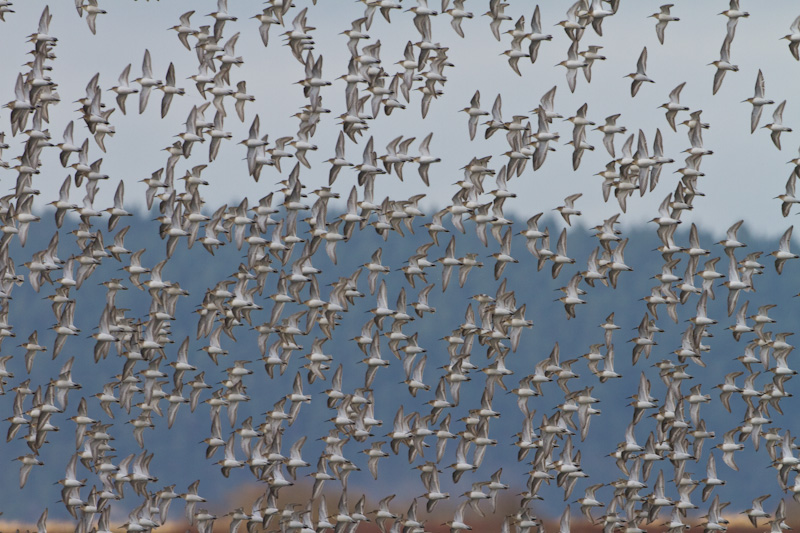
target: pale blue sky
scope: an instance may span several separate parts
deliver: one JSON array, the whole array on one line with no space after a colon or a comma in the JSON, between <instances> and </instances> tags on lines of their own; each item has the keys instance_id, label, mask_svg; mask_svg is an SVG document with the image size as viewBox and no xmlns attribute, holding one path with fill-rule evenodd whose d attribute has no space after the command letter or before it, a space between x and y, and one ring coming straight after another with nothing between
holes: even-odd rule
<instances>
[{"instance_id":1,"label":"pale blue sky","mask_svg":"<svg viewBox=\"0 0 800 533\"><path fill-rule=\"evenodd\" d=\"M693 109L704 109L703 120L712 123L703 140L715 155L704 158L699 188L708 195L695 201L696 209L682 218L719 233L738 218L746 218L749 232L780 234L794 219L782 219L778 200L791 169L785 162L796 156L797 132L783 134L781 153L772 145L767 129L749 133L750 105L740 101L751 96L759 67L765 73L767 96L778 102L789 97L783 121L793 127L798 104L790 99L800 81L800 68L782 39L799 10L793 2L742 3L753 15L739 22L731 56L741 71L728 74L718 95L711 97L714 67L707 65L718 58L727 19L716 14L727 8L727 2L677 3L672 13L682 19L667 26L665 46L658 43L651 14L658 10L659 2L623 2L619 13L603 22L604 38L587 29L580 46L601 45L608 60L595 63L591 85L579 76L576 94L569 93L563 68L552 66L565 58L569 40L557 24L571 2L542 2L542 24L554 41L543 43L536 64L521 60L522 77L515 76L501 53L509 47L508 35L499 43L490 34L485 2L468 1L465 6L476 13L475 19L462 21L466 39L460 39L450 27L448 14L433 18L434 40L448 47L451 62L444 96L434 101L427 119L421 120L418 91L407 109L373 122L358 146L348 141L347 158L359 164L366 139L373 134L379 155L395 135L417 136L410 153L416 156L420 139L433 131L432 152L444 160L431 169L432 187L426 188L418 178L415 165L407 165L405 184L393 176L379 177L375 198L404 198L423 191L429 195L423 205L430 212L456 191L452 186L471 157L494 154L492 165L498 168L508 147L501 133L485 142L481 128L475 141L469 142L465 114L456 112L467 105L476 88L481 91L483 108L489 110L497 93L502 92L504 119L535 109L543 93L557 84L556 110L567 118L586 101L590 119L600 124L608 114L623 113L619 122L633 132L643 128L651 147L656 128L661 128L667 154L678 162L664 167L658 190L642 198L630 198L623 224L648 220L678 181L672 173L683 165L681 150L690 147L684 126L673 134L658 106L668 100L668 94L678 83L687 82L680 101ZM98 71L103 90L114 86L123 67L132 62L131 78L139 77L144 48L151 49L155 74L162 79L171 60L187 95L175 99L166 120L159 119L160 92L154 92L144 116L136 113L136 94L131 98L127 117L116 111L111 117L118 134L106 140L108 154L102 154L92 140L89 160L104 157L103 170L111 176L111 183L102 183L97 206L109 206L118 178L127 181L126 205L143 205L145 185L133 183L166 164L162 149L175 141L192 106L203 102L188 76L196 73L196 56L181 46L174 31L167 31L187 9L196 9L191 25L211 24L216 2L100 2L110 12L97 18L97 36L93 36L70 2L51 2L52 34L59 38L52 74L63 102L52 108L50 132L57 143L68 120L76 119L76 141L88 133L71 102L83 96L86 83ZM306 103L296 82L304 77L302 65L294 59L279 34L286 29L273 26L268 49L259 40L255 3L230 0L229 11L240 19L225 26L225 38L241 31L236 51L246 62L232 71L232 84L245 79L257 102L246 105L247 121L240 124L231 106L224 128L233 133L233 141L224 142L218 158L203 175L212 184L202 194L210 202L238 202L243 194L255 200L271 191L282 176L273 169L265 169L258 185L247 175L243 147L234 144L245 137L254 113L261 115L262 135L269 132L270 140L297 133L298 120L290 116ZM602 146L600 132L590 132L587 140L598 149L585 154L579 171L571 170L571 124L555 122L562 139L539 172L528 171L509 185L520 197L505 204L509 211L523 217L557 207L568 194L585 192L576 206L583 211L582 224L592 226L620 210L616 202L602 203L599 173L610 159ZM331 81L345 73L348 56L345 36L337 35L365 11L363 2L321 0L309 12L317 52L324 55L324 77ZM6 101L10 99L19 65L30 59L25 37L34 31L46 1L17 2L3 27L4 52L0 58ZM345 111L344 81L322 89L324 107L331 109L312 140L320 150L307 156L314 169L302 171L301 180L312 189L325 183L339 127L334 118ZM388 73L394 73L406 42L419 40L411 13L396 11L389 26L378 13L369 34L382 42L381 58ZM56 161L57 150L49 150L35 185L46 192L59 185L67 174ZM648 75L657 83L646 84L632 100L626 75L634 70L643 45L649 49ZM180 161L176 174L207 161L207 143L194 149L191 159ZM506 12L515 19L523 14L529 24L534 2L513 2ZM355 181L355 171L344 170L333 188L345 196ZM6 139L13 147L3 155L6 161L18 153L22 139ZM7 109L2 111L0 129L10 132ZM763 112L761 125L771 122L772 106ZM42 205L54 198L45 192L36 202ZM103 99L108 106L116 106L111 92ZM84 193L73 190L73 200L79 202ZM14 171L3 171L10 184ZM624 139L617 136L618 153ZM292 165L283 164L284 177Z\"/></svg>"}]
</instances>

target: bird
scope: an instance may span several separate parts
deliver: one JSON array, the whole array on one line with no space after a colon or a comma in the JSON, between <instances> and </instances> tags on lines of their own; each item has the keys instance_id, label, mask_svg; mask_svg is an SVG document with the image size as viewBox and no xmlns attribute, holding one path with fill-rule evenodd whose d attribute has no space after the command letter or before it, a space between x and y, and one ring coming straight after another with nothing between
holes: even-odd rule
<instances>
[{"instance_id":1,"label":"bird","mask_svg":"<svg viewBox=\"0 0 800 533\"><path fill-rule=\"evenodd\" d=\"M771 133L770 135L773 143L780 151L781 148L780 139L781 133L793 131L790 127L783 125L782 120L783 111L787 100L783 100L776 108L773 114L773 122L763 127L769 129Z\"/></svg>"},{"instance_id":2,"label":"bird","mask_svg":"<svg viewBox=\"0 0 800 533\"><path fill-rule=\"evenodd\" d=\"M739 19L749 17L749 13L741 10L739 6L739 0L730 0L729 9L720 13L728 18L727 29L727 35L732 39L735 33L735 30Z\"/></svg>"},{"instance_id":3,"label":"bird","mask_svg":"<svg viewBox=\"0 0 800 533\"><path fill-rule=\"evenodd\" d=\"M574 93L576 88L578 69L586 67L588 64L585 59L581 59L578 53L578 42L574 40L568 51L568 58L565 60L560 62L555 66L564 66L567 70L567 80L570 91Z\"/></svg>"},{"instance_id":4,"label":"bird","mask_svg":"<svg viewBox=\"0 0 800 533\"><path fill-rule=\"evenodd\" d=\"M758 125L764 105L771 105L775 102L764 97L765 89L765 85L762 71L759 69L757 76L755 87L755 94L754 96L743 101L752 104L753 107L751 115L751 134L757 129Z\"/></svg>"},{"instance_id":5,"label":"bird","mask_svg":"<svg viewBox=\"0 0 800 533\"><path fill-rule=\"evenodd\" d=\"M792 253L790 250L791 239L793 228L791 225L784 233L780 239L778 251L770 253L775 257L775 268L777 273L781 274L785 263L787 260L800 258L797 254Z\"/></svg>"},{"instance_id":6,"label":"bird","mask_svg":"<svg viewBox=\"0 0 800 533\"><path fill-rule=\"evenodd\" d=\"M654 18L658 21L656 24L656 33L660 44L664 45L664 36L666 27L669 22L679 21L680 19L672 15L670 11L674 4L667 4L660 6L660 12L648 16Z\"/></svg>"},{"instance_id":7,"label":"bird","mask_svg":"<svg viewBox=\"0 0 800 533\"><path fill-rule=\"evenodd\" d=\"M686 82L683 82L670 92L669 96L670 100L668 103L662 104L661 107L667 109L666 116L667 120L671 128L676 131L675 119L679 111L687 111L690 109L685 106L681 106L679 102L680 98L680 94L685 85Z\"/></svg>"},{"instance_id":8,"label":"bird","mask_svg":"<svg viewBox=\"0 0 800 533\"><path fill-rule=\"evenodd\" d=\"M586 61L586 65L582 69L588 84L591 82L591 68L595 60L605 61L608 58L598 52L604 47L596 45L590 45L587 50L579 53Z\"/></svg>"},{"instance_id":9,"label":"bird","mask_svg":"<svg viewBox=\"0 0 800 533\"><path fill-rule=\"evenodd\" d=\"M461 110L467 113L469 117L468 124L470 140L474 140L480 116L485 116L489 113L480 109L480 92L477 90L470 101L470 106Z\"/></svg>"},{"instance_id":10,"label":"bird","mask_svg":"<svg viewBox=\"0 0 800 533\"><path fill-rule=\"evenodd\" d=\"M800 61L800 16L796 17L790 27L791 33L781 38L789 41L789 49L793 56L796 60Z\"/></svg>"},{"instance_id":11,"label":"bird","mask_svg":"<svg viewBox=\"0 0 800 533\"><path fill-rule=\"evenodd\" d=\"M582 213L574 208L574 202L582 196L582 193L577 193L564 198L564 206L561 206L554 209L560 212L562 217L568 225L571 225L569 217L572 215L576 216L580 216Z\"/></svg>"},{"instance_id":12,"label":"bird","mask_svg":"<svg viewBox=\"0 0 800 533\"><path fill-rule=\"evenodd\" d=\"M135 82L140 84L141 88L139 91L139 113L142 114L146 108L152 88L162 86L163 82L154 78L150 53L147 48L145 51L142 67L142 76L134 80Z\"/></svg>"},{"instance_id":13,"label":"bird","mask_svg":"<svg viewBox=\"0 0 800 533\"><path fill-rule=\"evenodd\" d=\"M126 114L126 110L125 105L127 96L131 94L135 94L139 92L139 90L129 86L129 79L131 64L128 64L123 70L119 77L118 81L119 85L111 88L117 95L116 97L116 101L123 114Z\"/></svg>"},{"instance_id":14,"label":"bird","mask_svg":"<svg viewBox=\"0 0 800 533\"><path fill-rule=\"evenodd\" d=\"M165 78L166 82L157 86L157 89L162 90L164 94L161 105L161 117L164 118L168 113L172 99L173 99L174 95L184 95L186 91L182 88L176 87L175 69L173 63L170 63Z\"/></svg>"},{"instance_id":15,"label":"bird","mask_svg":"<svg viewBox=\"0 0 800 533\"><path fill-rule=\"evenodd\" d=\"M792 173L786 183L785 189L785 193L774 198L782 201L781 208L781 212L784 217L786 217L790 214L791 207L794 203L798 203L798 200L795 195L796 181L797 177L795 173Z\"/></svg>"},{"instance_id":16,"label":"bird","mask_svg":"<svg viewBox=\"0 0 800 533\"><path fill-rule=\"evenodd\" d=\"M534 9L531 19L531 33L526 36L530 41L528 52L531 63L534 63L538 57L538 52L542 41L550 41L554 38L552 35L543 33L539 5L537 4Z\"/></svg>"},{"instance_id":17,"label":"bird","mask_svg":"<svg viewBox=\"0 0 800 533\"><path fill-rule=\"evenodd\" d=\"M508 56L508 62L512 69L518 76L522 76L521 72L519 69L519 60L525 57L529 57L530 54L522 49L522 38L513 38L511 45L511 49L505 51L501 54Z\"/></svg>"},{"instance_id":18,"label":"bird","mask_svg":"<svg viewBox=\"0 0 800 533\"><path fill-rule=\"evenodd\" d=\"M729 33L724 40L720 52L720 59L708 64L715 66L717 69L714 78L712 90L712 94L715 96L721 87L725 74L729 71L738 72L739 67L730 62L730 49L732 41L732 37Z\"/></svg>"},{"instance_id":19,"label":"bird","mask_svg":"<svg viewBox=\"0 0 800 533\"><path fill-rule=\"evenodd\" d=\"M419 173L422 180L426 186L430 186L429 173L429 168L431 164L441 162L441 158L431 156L429 146L433 134L431 133L425 137L419 147L420 155L412 160L419 164Z\"/></svg>"},{"instance_id":20,"label":"bird","mask_svg":"<svg viewBox=\"0 0 800 533\"><path fill-rule=\"evenodd\" d=\"M86 18L87 24L92 34L96 34L96 19L97 15L102 14L107 14L107 11L100 9L98 5L97 0L87 0L87 4L81 4L80 9L87 14Z\"/></svg>"},{"instance_id":21,"label":"bird","mask_svg":"<svg viewBox=\"0 0 800 533\"><path fill-rule=\"evenodd\" d=\"M644 82L654 83L654 80L650 79L646 74L647 58L647 49L644 47L637 62L637 72L626 75L633 80L631 86L631 96L635 97L641 86Z\"/></svg>"}]
</instances>

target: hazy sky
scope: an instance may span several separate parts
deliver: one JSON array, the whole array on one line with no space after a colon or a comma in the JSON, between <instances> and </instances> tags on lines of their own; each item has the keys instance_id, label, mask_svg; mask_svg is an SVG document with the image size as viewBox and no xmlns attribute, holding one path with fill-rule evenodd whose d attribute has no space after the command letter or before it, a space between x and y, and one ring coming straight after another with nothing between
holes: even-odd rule
<instances>
[{"instance_id":1,"label":"hazy sky","mask_svg":"<svg viewBox=\"0 0 800 533\"><path fill-rule=\"evenodd\" d=\"M372 122L357 146L347 140L347 159L360 164L364 143L372 134L378 154L384 154L387 142L399 134L418 137L409 152L416 156L420 139L433 131L432 152L444 160L431 169L431 188L424 187L413 165L407 165L405 184L393 176L379 176L375 197L404 198L420 192L429 194L423 205L429 212L456 193L452 183L464 177L459 169L475 156L493 155L492 166L498 169L508 146L502 133L484 141L481 127L475 141L469 142L466 115L457 111L466 106L475 90L481 90L483 109L490 110L496 94L502 92L504 119L533 110L546 90L557 84L556 110L568 118L586 101L589 118L599 124L610 114L621 113L620 123L630 132L645 131L650 147L657 127L663 132L666 153L677 161L664 167L658 189L642 198L630 198L623 223L636 223L653 218L658 205L678 181L673 172L684 165L682 150L690 147L685 126L672 133L659 106L678 83L687 82L680 101L692 109L701 109L711 128L704 132L704 142L715 154L704 158L698 188L708 196L696 199L694 213L684 212L683 219L719 233L738 218L746 218L749 232L779 234L794 220L781 218L779 200L792 167L785 163L796 155L797 132L782 135L782 153L772 145L767 129L749 133L750 104L740 102L752 95L758 68L764 72L767 96L777 102L790 97L800 81L800 66L781 39L800 10L795 2L742 3L752 16L739 22L732 48L732 60L741 70L728 73L718 94L712 98L713 65L725 35L727 18L716 15L728 7L725 1L676 4L672 13L682 19L667 26L665 45L659 45L650 14L657 12L659 2L623 1L618 14L605 20L603 38L588 29L580 46L601 45L608 60L594 63L591 85L580 74L575 95L568 91L564 68L553 65L566 58L569 39L557 25L572 2L542 2L542 25L555 39L542 44L536 64L520 60L521 77L516 76L501 53L509 48L510 36L497 43L489 29L489 17L481 16L488 4L471 0L465 4L476 16L462 23L466 38L461 40L450 27L449 14L433 18L434 40L449 48L450 62L444 96L433 102L426 121L420 118L420 93L414 91L409 108ZM143 206L145 185L133 183L165 165L163 148L175 141L192 106L204 103L188 76L197 73L195 51L187 51L170 28L186 10L195 9L192 27L214 22L205 14L216 10L215 2L176 1L105 3L108 14L97 17L97 36L93 36L70 2L51 2L51 33L59 38L52 74L63 102L51 108L50 132L57 143L68 121L76 119L76 142L88 133L72 102L83 96L86 83L98 71L102 89L111 88L125 65L132 62L131 79L140 76L144 49L151 49L155 74L162 80L171 61L187 96L175 98L166 120L159 119L160 92L154 91L144 116L136 113L136 95L130 97L127 117L116 111L110 118L118 133L106 141L106 155L91 141L90 160L104 157L103 169L112 179L102 184L96 206L109 206L118 179L127 180L126 205ZM272 27L268 48L260 42L255 3L230 0L229 11L240 19L225 26L225 39L240 31L236 54L244 57L244 66L232 70L232 84L244 79L257 101L246 106L247 121L240 124L229 101L225 129L234 135L203 175L212 184L203 195L208 202L238 202L244 194L253 201L270 192L292 167L290 159L283 166L284 175L266 167L257 185L247 173L244 147L235 144L245 138L253 115L260 114L262 135L268 132L270 140L297 133L298 119L291 116L306 102L296 82L304 77L303 69L279 35L288 28ZM552 126L562 137L539 172L528 170L509 187L520 196L505 205L521 218L557 207L568 194L585 192L577 207L584 212L583 225L593 226L620 209L615 201L603 204L598 173L610 159L599 132L590 132L587 141L598 149L585 153L579 171L571 170L571 124L557 121ZM311 188L324 184L340 127L336 118L345 111L344 81L335 79L346 73L348 52L342 31L365 12L363 2L320 0L307 18L314 30L315 53L324 55L324 77L334 84L322 89L323 105L330 109L312 140L320 149L308 155L313 170L302 169L301 180ZM4 50L0 60L6 102L12 98L16 74L30 58L26 36L35 31L45 1L17 2L2 27ZM410 12L394 11L391 26L377 13L369 35L382 43L381 57L385 70L394 73L406 42L420 40ZM58 150L45 151L43 172L34 182L44 193L36 203L43 207L67 174L56 162ZM649 53L647 73L657 83L644 85L637 96L631 99L629 78L644 45ZM177 174L208 159L207 142L178 164ZM511 2L505 13L530 20L534 2ZM344 169L333 188L346 196L355 180L355 171ZM783 123L794 125L798 104L789 98ZM18 137L3 157L6 161L19 154L23 137ZM0 116L1 129L11 133L6 109ZM771 123L773 106L765 108L760 124ZM12 186L15 171L1 172ZM103 102L116 107L111 91ZM84 193L73 190L73 201L80 201ZM618 154L625 138L616 136ZM500 30L512 29L509 21ZM681 112L679 122L689 117Z\"/></svg>"}]
</instances>

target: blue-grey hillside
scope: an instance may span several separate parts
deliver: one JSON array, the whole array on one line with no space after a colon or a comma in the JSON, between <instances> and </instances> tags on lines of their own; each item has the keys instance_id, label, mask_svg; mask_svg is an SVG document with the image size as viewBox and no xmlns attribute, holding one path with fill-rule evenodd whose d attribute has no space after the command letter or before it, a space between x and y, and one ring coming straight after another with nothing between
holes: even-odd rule
<instances>
[{"instance_id":1,"label":"blue-grey hillside","mask_svg":"<svg viewBox=\"0 0 800 533\"><path fill-rule=\"evenodd\" d=\"M593 417L583 448L585 479L578 482L576 496L588 485L622 476L610 454L614 452L634 414L630 395L636 392L641 372L650 377L652 395L662 399L667 391L652 364L674 358L698 296L678 308L678 324L671 321L664 306L658 306L657 332L651 355L632 366L633 337L648 307L643 299L658 282L653 277L663 262L653 226L624 232L629 241L624 260L634 271L620 274L617 288L582 284L586 304L578 306L575 319L567 320L559 289L574 272L585 269L588 253L596 247L595 231L577 226L569 233L568 250L575 261L554 281L548 264L539 272L536 260L519 240L513 241L511 253L520 263L508 265L499 281L493 277L493 254L499 246L490 236L487 248L475 236L474 225L467 221L465 235L456 233L456 255L476 250L485 267L473 269L460 289L456 272L444 294L440 265L426 271L427 283L434 284L428 302L437 312L402 327L426 352L425 383L435 386L449 361L445 336L462 326L468 306L477 312L476 293L494 294L502 282L514 290L517 306L527 305L525 317L535 324L522 332L519 347L505 358L512 373L501 380L510 391L559 345L561 362L575 358L571 368L579 376L567 382L571 392L590 387L602 413ZM334 330L334 338L324 344L324 352L332 357L325 379L308 384L306 365L312 339L325 337L316 326L290 355L285 371L268 378L253 328L246 322L232 329L236 340L221 335L221 347L228 352L216 366L203 350L209 340L197 337L200 303L217 282L235 275L245 253L228 242L211 256L202 246L179 247L163 271L163 279L177 281L189 294L179 299L165 352L172 361L182 340L189 336L189 359L210 385L193 415L182 405L173 427L168 430L165 417L153 416L154 428L144 430L144 450L154 455L150 468L158 475L158 486L176 484L180 491L199 478L201 493L211 501L224 502L229 493L254 480L247 468L232 471L229 479L220 476L221 449L208 461L203 440L211 435L208 400L235 361L244 361L253 374L244 378L250 400L238 406L238 423L251 416L256 426L275 403L292 391L293 376L300 372L312 403L301 407L301 418L283 431L283 454L300 436L307 435L303 458L317 457L325 447L317 438L327 435L337 410L326 408L324 392L336 367L343 364L345 389L363 386L366 365L357 362L365 357L354 342L375 303L364 272L357 283L362 294ZM75 446L75 424L69 420L82 396L87 398L90 417L112 425L113 462L142 451L134 441L130 423L140 411L134 406L130 414L113 404L114 419L108 418L93 395L118 374L122 361L113 346L105 360L94 363L92 337L106 301L107 288L93 281L120 278L126 289L118 292L115 305L136 321L148 319L150 294L136 289L121 268L128 263L108 258L81 289L82 306L74 318L82 333L70 339L54 361L51 356L56 333L48 327L55 322L47 297L55 294L54 285L45 283L37 294L27 282L14 289L8 320L14 324L15 338L5 338L1 354L15 356L7 368L16 376L8 380L0 408L11 413L14 395L9 389L27 378L19 344L35 329L47 351L35 357L30 385L45 388L68 358L75 358L72 377L83 389L70 391L66 411L51 418L60 431L49 432L40 459L47 465L63 461ZM737 343L726 328L735 322L726 312L727 288L715 286L716 299L708 301L708 315L720 322L707 330L714 336L702 339L710 350L702 354L705 369L691 362L685 370L694 377L681 386L684 395L697 383L714 400L701 408L701 417L716 436L705 441L701 456L686 469L702 480L709 451L722 442L722 432L743 423L746 403L733 395L730 414L722 407L716 387L726 374L745 368L738 361L750 336ZM404 289L411 304L426 283L418 279L412 287L400 269L417 248L430 240L428 233L415 222L415 234L390 234L386 241L368 227L358 238L338 244L336 268L326 257L315 258L315 266L326 272L353 272L381 247L383 264L392 266L385 279L391 305ZM415 399L410 396L402 363L391 354L386 337L379 341L389 366L378 370L373 384L375 415L384 425L371 428L376 441L389 432L397 409L428 414L434 391L420 391ZM497 386L492 408L502 414L492 424L490 436L499 442L487 451L481 472L503 468L503 479L516 492L524 491L527 467L517 461L516 436L523 419L515 398ZM380 462L378 481L370 477L363 444L352 440L344 448L360 470L352 473L348 484L354 494L396 492L410 498L423 491L415 466L426 461L420 457L409 465L406 448ZM10 465L2 470L2 496L6 518L26 519L48 501L51 517L67 517L63 506L50 504L61 497L50 470L34 468L24 491L17 490L18 470ZM778 277L770 260L762 258L765 274L755 277L755 291L740 294L739 304L749 301L749 315L764 303L777 304L772 314L781 318L768 330L792 332L800 303L787 288L797 276L798 266L790 263ZM724 465L717 450L717 463L729 484L717 490L738 509L749 504L741 485L758 483L767 492L779 492L763 441L759 453L748 440L746 450L737 455L738 473ZM614 333L615 369L622 377L601 386L583 358L593 344L604 343L603 322L612 311L621 330ZM461 389L461 403L451 411L453 434L465 429L460 419L478 404L486 382L487 347L475 343L470 360L477 366ZM158 224L143 214L125 221L131 226L124 243L132 252L145 247L142 264L151 268L164 253L165 242L152 238ZM554 381L542 385L542 396L529 399L537 429L543 416L553 416L565 397ZM54 228L51 213L43 213L39 231L32 233L24 249L12 243L12 258L46 248ZM262 309L250 313L253 327L270 319L278 274L268 274L265 291L253 299ZM785 414L769 409L773 425L796 431L792 397L780 403ZM777 243L756 239L741 230L739 238L748 245L738 254L775 249ZM0 445L6 458L29 453L21 431L11 442ZM636 441L643 445L658 423L647 417L636 426ZM442 257L452 234L440 234L440 244L427 250L430 261ZM700 242L719 256L723 247L711 244L719 238L700 232ZM772 375L757 365L756 389L771 383ZM555 482L540 489L544 498L562 499ZM321 297L326 298L334 277L320 275ZM452 464L457 441L450 441L442 465ZM58 250L63 259L79 251L66 241ZM551 217L539 223L556 235L559 227ZM309 483L313 466L299 470L298 480ZM454 490L447 468L442 475L443 490ZM303 308L290 302L283 311L284 318ZM222 436L226 440L231 430L223 409ZM673 271L680 276L687 260L682 258ZM687 231L678 231L676 242L687 242ZM147 367L146 361L135 366L137 375ZM180 501L170 512L181 516ZM28 276L28 270L21 265L16 272ZM76 221L68 217L66 225L77 227ZM424 455L436 454L434 445ZM273 332L268 345L279 338ZM476 481L484 477L467 473Z\"/></svg>"}]
</instances>

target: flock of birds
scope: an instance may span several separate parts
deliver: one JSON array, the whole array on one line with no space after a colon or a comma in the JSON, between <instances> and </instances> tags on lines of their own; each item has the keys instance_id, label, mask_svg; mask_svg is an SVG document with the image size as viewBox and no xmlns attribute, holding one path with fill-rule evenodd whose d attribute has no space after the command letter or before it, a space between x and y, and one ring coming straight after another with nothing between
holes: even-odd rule
<instances>
[{"instance_id":1,"label":"flock of birds","mask_svg":"<svg viewBox=\"0 0 800 533\"><path fill-rule=\"evenodd\" d=\"M145 435L166 414L166 426L204 401L210 408L212 434L202 442L223 476L245 467L264 490L251 506L230 511L230 529L353 532L367 519L390 533L426 531L425 514L454 502L450 531L469 530L472 519L495 510L499 499L520 502L502 521L502 531L527 532L545 527L533 510L543 484L555 482L568 502L577 484L586 488L576 503L545 502L550 512L563 506L559 531L568 533L573 509L606 531L639 532L654 526L676 533L687 528L687 512L707 505L703 531L724 531L729 523L718 491L726 482L715 461L737 471L736 454L746 447L765 450L779 487L800 502L800 462L790 430L771 423L790 391L789 332L771 332L770 304L749 316L747 294L755 290L756 275L773 275L760 261L762 251L744 254L735 223L714 253L703 247L694 223L687 244L674 241L682 214L695 206L703 159L714 152L704 146L701 112L680 104L681 83L663 106L668 128L687 127L690 147L674 191L666 195L654 219L664 263L631 346L634 365L658 343L660 310L677 323L679 308L696 308L677 350L655 365L667 391L663 399L651 396L649 370L642 371L623 441L610 454L621 472L616 482L585 485L590 474L581 465L581 446L598 411L592 386L572 391L570 384L584 364L600 388L622 376L613 369L619 328L612 313L602 325L604 341L590 346L582 359L561 360L558 343L545 358L526 343L525 330L534 326L503 277L506 268L549 269L555 280L576 261L567 250L568 228L561 230L554 251L536 213L522 230L503 213L515 179L533 179L557 141L556 86L546 92L536 110L504 120L500 94L487 112L477 91L465 109L469 138L505 133L509 151L468 160L450 203L429 217L418 207L424 196L376 199L382 181L412 165L425 185L439 180L432 132L412 151L415 138L396 137L379 157L369 130L384 115L403 112L419 91L423 118L445 93L449 43L458 39L433 35L431 17L449 15L456 38L466 38L461 22L474 17L463 0L443 0L440 13L423 0L406 10L394 0L363 0L365 11L344 33L351 56L343 79L346 105L334 154L327 162L328 183L306 194L302 179L313 180L308 156L318 124L332 125L322 99L334 91L314 39L314 8L273 0L242 31L258 31L265 47L277 25L292 56L304 66L305 78L299 82L307 103L297 114L298 132L268 142L245 81L230 81L242 62L226 0L218 0L217 10L204 19L187 11L171 29L198 61L193 82L206 103L192 108L163 165L138 187L149 209L157 204L164 255L155 265L142 264L143 251L125 249L125 182L119 181L112 207L95 207L105 149L133 97L141 115L160 92L160 118L185 94L171 62L163 80L152 70L150 52L144 49L141 74L122 64L113 108L96 75L89 80L77 114L94 137L76 141L72 121L57 145L48 130L50 108L61 101L50 73L58 45L47 6L30 40L32 59L18 76L9 108L11 137L24 139L24 150L3 168L17 172L15 192L0 199L1 337L27 335L21 351L0 357L0 383L15 394L6 439L24 438L31 452L19 457L21 490L43 465L40 454L56 424L75 424L75 450L66 454L61 498L79 533L112 531L112 513L126 490L140 499L122 527L129 532L149 531L165 524L171 503L183 499L186 519L201 532L212 532L216 520L197 481L184 490L157 484ZM517 75L553 37L542 29L557 22L570 41L564 66L568 88L575 92L580 74L590 83L593 62L606 60L596 45L580 51L585 34L603 35L603 21L621 10L620 1L578 0L561 21L542 21L539 8L514 21L501 0L490 0L488 29L498 41L510 38L507 61ZM235 360L220 385L207 383L190 356L190 339L175 336L177 308L193 296L168 277L170 259L178 246L203 245L211 262L219 246L233 246L247 253L237 272L215 284L198 300L196 336L208 340L203 349L216 365L245 349L234 343L236 328L255 327L265 373L252 368L257 361ZM661 129L648 141L643 130L628 134L617 113L595 127L585 104L570 118L574 171L598 129L611 160L601 173L603 199L615 198L624 213L628 200L656 191L663 166L676 163L664 152ZM48 383L27 380L39 353L58 357L79 333L75 313L96 313L77 296L101 263L119 261L129 279L91 279L107 289L94 340L94 362L101 363L114 350L121 371L99 391L82 391L70 357ZM743 422L719 437L707 429L700 409L713 399L697 385L683 391L693 365L706 366L707 338L722 331L706 309L717 285L725 287L733 337L745 345L741 370L729 374L717 385L724 408L740 410ZM232 108L240 121L253 123L241 149L256 183L267 166L284 180L256 203L205 207L203 171L232 140L223 125ZM491 253L497 289L475 294L462 321L436 346L420 346L411 321L431 319L456 270L461 288L483 264L484 250L457 250L455 233L468 231L467 222ZM628 273L618 213L594 228L598 241L585 267L564 280L562 301L568 319L576 316L597 283L617 288ZM418 470L425 493L403 510L393 507L390 493L372 511L347 491L355 455L364 452L375 480L386 457L403 453ZM402 266L383 264L380 247L355 272L337 270L337 244L373 230L395 248L421 220L430 237ZM53 205L58 231L45 249L31 254L23 247L45 211L35 184L44 151L56 152L68 174ZM516 474L480 468L486 455L503 454L491 425L502 414L491 407L499 389L514 394L524 422L513 441L521 467ZM51 346L40 344L38 332L18 332L8 320L14 287L25 283L48 296L55 316ZM379 430L372 387L378 373L397 373L411 396L428 398L429 411L407 413L399 394L391 430ZM310 348L285 395L260 419L237 420L237 406L249 400L247 387L281 387L292 353ZM394 28L412 19L421 40L409 43L395 73L381 57L381 42L368 34L378 13ZM319 458L303 457L302 446L320 430L302 416L312 398L303 387L318 380L329 382L326 405L332 414ZM750 15L732 0L711 90L716 95L728 71L738 71L730 56L737 25ZM347 342L336 333L341 318L363 298L376 302L359 336ZM773 533L787 528L784 498L771 513L764 511L765 494L745 512L755 527L768 522ZM129 287L149 293L150 308L140 317L116 305L116 293ZM280 505L278 495L302 473L315 479L310 498ZM752 132L758 128L764 107L771 106L760 70L752 99ZM92 34L107 14L95 0L75 0ZM679 22L670 3L652 15L659 42L668 41L668 25ZM793 259L790 226L773 253L776 276ZM353 181L343 214L329 216L335 181ZM581 213L577 206L588 190L571 195L556 209L569 227ZM115 461L111 441L132 435L142 452ZM646 47L631 74L631 98L648 82ZM790 215L800 164L798 157L780 200L783 216ZM768 129L776 148L780 149L785 101L775 106ZM706 458L706 477L695 481L686 469L701 458L705 441L719 441ZM309 427L284 456L281 437L289 425ZM485 380L480 402L459 396L462 382ZM74 236L81 253L59 259L59 239ZM800 16L786 36L791 54L799 60ZM469 488L460 496L442 491L440 475ZM25 251L24 272L16 273L12 242ZM359 376L365 367L363 386L345 389L342 375ZM437 357L438 375L426 371L428 351L449 353ZM329 512L324 486L341 494L335 512ZM324 271L314 266L322 245L332 265ZM512 242L524 242L531 256L512 257ZM467 416L456 421L450 415L462 402L471 404ZM0 20L14 16L11 1L0 1ZM348 162L346 152L363 145L362 162ZM507 492L511 483L527 486L519 499ZM68 410L68 396L82 394L76 410ZM364 354L360 368L349 354L355 347ZM527 369L517 387L508 389L507 382ZM85 194L80 204L73 203L74 188ZM445 254L436 260L428 254L442 246ZM382 336L397 363L381 349ZM46 508L37 527L46 532ZM470 361L485 354L486 367ZM683 276L673 273L683 260Z\"/></svg>"}]
</instances>

